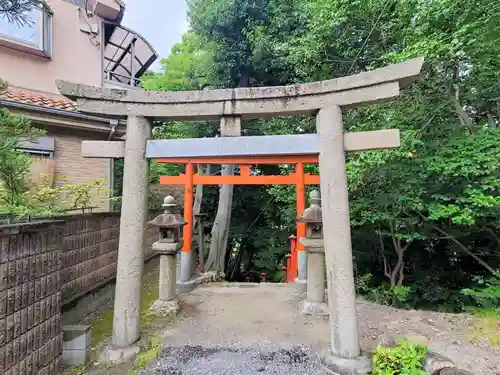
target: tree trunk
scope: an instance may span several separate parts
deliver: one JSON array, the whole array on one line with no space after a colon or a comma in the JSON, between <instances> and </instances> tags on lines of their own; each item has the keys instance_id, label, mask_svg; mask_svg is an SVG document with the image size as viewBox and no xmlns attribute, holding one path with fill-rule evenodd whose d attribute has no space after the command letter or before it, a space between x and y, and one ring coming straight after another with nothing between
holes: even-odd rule
<instances>
[{"instance_id":1,"label":"tree trunk","mask_svg":"<svg viewBox=\"0 0 500 375\"><path fill-rule=\"evenodd\" d=\"M231 213L234 185L222 185L219 190L219 200L218 207L211 233L211 242L209 255L205 266L207 271L214 271L222 277L225 277L225 272L228 247L229 234L231 219ZM221 117L221 136L241 136L241 117ZM247 70L243 69L239 80L238 87L247 87L249 82L249 78ZM234 165L223 165L221 175L226 176L230 176L234 175Z\"/></svg>"},{"instance_id":2,"label":"tree trunk","mask_svg":"<svg viewBox=\"0 0 500 375\"><path fill-rule=\"evenodd\" d=\"M219 200L217 212L211 232L211 242L209 255L205 266L207 271L214 271L224 277L225 271L225 263L231 218L231 212L233 197L233 185L221 185L219 191ZM221 118L221 136L237 136L241 135L241 119L237 117ZM234 165L223 165L221 175L226 176L234 175Z\"/></svg>"}]
</instances>

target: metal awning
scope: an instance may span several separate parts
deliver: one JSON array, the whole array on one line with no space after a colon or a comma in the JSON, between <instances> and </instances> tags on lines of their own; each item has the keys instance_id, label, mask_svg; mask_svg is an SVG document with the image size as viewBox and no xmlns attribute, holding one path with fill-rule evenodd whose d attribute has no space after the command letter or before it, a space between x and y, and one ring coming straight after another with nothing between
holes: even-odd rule
<instances>
[{"instance_id":1,"label":"metal awning","mask_svg":"<svg viewBox=\"0 0 500 375\"><path fill-rule=\"evenodd\" d=\"M104 72L106 80L126 85L137 86L140 78L144 73L155 61L158 57L157 53L148 41L138 33L128 28L118 24L109 22L104 22L104 42L105 46L104 53Z\"/></svg>"}]
</instances>

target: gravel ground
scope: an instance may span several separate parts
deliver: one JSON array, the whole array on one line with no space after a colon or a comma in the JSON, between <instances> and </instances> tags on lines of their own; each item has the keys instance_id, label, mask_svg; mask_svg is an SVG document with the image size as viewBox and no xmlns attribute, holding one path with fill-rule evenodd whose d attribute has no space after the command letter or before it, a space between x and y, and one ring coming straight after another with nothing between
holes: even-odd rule
<instances>
[{"instance_id":1,"label":"gravel ground","mask_svg":"<svg viewBox=\"0 0 500 375\"><path fill-rule=\"evenodd\" d=\"M300 298L292 285L235 286L220 284L207 284L190 293L181 296L181 301L186 317L176 327L167 330L161 335L170 346L148 370L144 371L144 375L169 374L173 375L210 374L257 374L261 368L261 374L307 374L311 373L322 374L314 353L329 346L329 329L327 317L307 317L299 314ZM477 375L493 375L500 370L500 350L490 348L482 344L474 344L467 338L475 319L465 314L446 314L422 311L406 311L378 305L362 300L358 300L358 320L360 327L360 340L363 349L368 350L391 341L395 337L402 334L423 335L428 339L428 345L431 350L451 358L459 367L473 371ZM303 363L287 363L288 353L308 353ZM274 353L274 360L266 360L266 353Z\"/></svg>"},{"instance_id":2,"label":"gravel ground","mask_svg":"<svg viewBox=\"0 0 500 375\"><path fill-rule=\"evenodd\" d=\"M148 370L142 371L141 375L229 375L247 375L251 374L274 375L326 375L315 354L303 347L297 346L288 350L277 348L266 348L258 346L253 346L239 349L223 347L182 346L166 348L159 359L150 365Z\"/></svg>"}]
</instances>

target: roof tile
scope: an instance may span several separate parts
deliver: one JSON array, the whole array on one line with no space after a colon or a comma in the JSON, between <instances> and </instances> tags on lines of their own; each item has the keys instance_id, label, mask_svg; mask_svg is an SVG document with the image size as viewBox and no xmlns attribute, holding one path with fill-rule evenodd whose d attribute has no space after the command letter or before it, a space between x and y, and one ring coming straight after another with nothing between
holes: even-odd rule
<instances>
[{"instance_id":1,"label":"roof tile","mask_svg":"<svg viewBox=\"0 0 500 375\"><path fill-rule=\"evenodd\" d=\"M67 111L76 112L76 103L68 99L61 95L25 89L9 86L7 90L0 92L0 100L5 100L48 108L63 110Z\"/></svg>"}]
</instances>

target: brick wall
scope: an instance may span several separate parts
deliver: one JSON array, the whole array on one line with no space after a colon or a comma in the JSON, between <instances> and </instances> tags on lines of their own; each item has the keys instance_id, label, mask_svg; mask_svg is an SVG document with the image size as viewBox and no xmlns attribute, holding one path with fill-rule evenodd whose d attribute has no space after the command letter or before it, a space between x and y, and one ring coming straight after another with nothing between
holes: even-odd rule
<instances>
[{"instance_id":1,"label":"brick wall","mask_svg":"<svg viewBox=\"0 0 500 375\"><path fill-rule=\"evenodd\" d=\"M62 346L62 336L60 330L61 313L60 315L61 299L59 270L61 266L62 230L61 223L52 221L33 224L13 225L0 227L0 374L9 375L50 375L58 373Z\"/></svg>"},{"instance_id":2,"label":"brick wall","mask_svg":"<svg viewBox=\"0 0 500 375\"><path fill-rule=\"evenodd\" d=\"M72 183L79 184L88 182L92 180L101 179L105 180L105 189L110 189L111 163L109 159L105 159L83 158L81 155L82 139L92 139L88 135L84 138L84 136L72 135L61 133L57 133L55 139L55 150L54 154L56 161L55 178L63 176L67 177ZM110 207L110 202L106 201L99 203L100 197L96 196L95 201L91 206L99 206L101 210L109 211Z\"/></svg>"}]
</instances>

